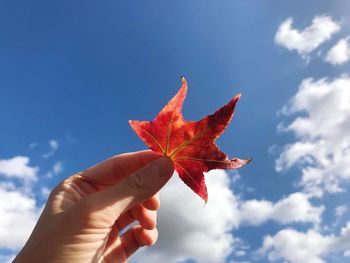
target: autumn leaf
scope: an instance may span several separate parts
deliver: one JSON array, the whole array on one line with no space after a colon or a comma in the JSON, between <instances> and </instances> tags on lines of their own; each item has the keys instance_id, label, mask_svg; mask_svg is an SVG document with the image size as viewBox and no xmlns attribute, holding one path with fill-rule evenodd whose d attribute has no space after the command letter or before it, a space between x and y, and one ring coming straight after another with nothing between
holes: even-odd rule
<instances>
[{"instance_id":1,"label":"autumn leaf","mask_svg":"<svg viewBox=\"0 0 350 263\"><path fill-rule=\"evenodd\" d=\"M252 159L242 159L234 158L230 160L225 153L222 152L214 142L222 133L229 123L234 113L237 101L239 100L241 95L239 94L213 114L205 117L198 121L185 121L182 115L182 107L187 91L187 83L184 77L182 77L182 85L179 91L163 109L159 113L153 121L140 121L130 120L129 123L136 133L150 149L159 154L170 158L174 163L175 169L184 183L188 186L207 203L208 195L203 172L207 172L213 169L237 169L248 163Z\"/></svg>"}]
</instances>

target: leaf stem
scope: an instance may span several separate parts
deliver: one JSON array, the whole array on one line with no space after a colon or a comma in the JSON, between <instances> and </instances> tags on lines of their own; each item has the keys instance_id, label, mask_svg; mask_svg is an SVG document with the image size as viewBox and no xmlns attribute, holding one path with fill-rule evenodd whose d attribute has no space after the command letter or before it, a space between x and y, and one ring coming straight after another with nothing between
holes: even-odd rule
<instances>
[{"instance_id":1,"label":"leaf stem","mask_svg":"<svg viewBox=\"0 0 350 263\"><path fill-rule=\"evenodd\" d=\"M165 147L164 155L167 156L167 153L169 145L171 130L171 125L172 127L173 118L175 113L173 110L170 121L167 128L166 146Z\"/></svg>"},{"instance_id":2,"label":"leaf stem","mask_svg":"<svg viewBox=\"0 0 350 263\"><path fill-rule=\"evenodd\" d=\"M196 140L204 133L208 130L208 126L207 128L203 129L203 131L202 131L198 134L194 136L191 140L187 140L174 150L169 156L171 158L173 156L179 151L190 144L195 140Z\"/></svg>"}]
</instances>

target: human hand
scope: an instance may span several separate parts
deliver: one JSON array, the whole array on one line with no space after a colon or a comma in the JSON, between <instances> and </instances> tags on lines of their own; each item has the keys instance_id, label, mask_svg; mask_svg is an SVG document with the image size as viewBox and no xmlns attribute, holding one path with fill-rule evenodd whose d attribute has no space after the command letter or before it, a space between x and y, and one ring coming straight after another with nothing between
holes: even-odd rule
<instances>
[{"instance_id":1,"label":"human hand","mask_svg":"<svg viewBox=\"0 0 350 263\"><path fill-rule=\"evenodd\" d=\"M140 247L153 245L157 239L156 218L156 211L159 207L159 200L157 193L166 183L173 173L174 168L171 159L160 157L151 151L136 152L118 155L72 176L66 179L53 190L32 234L24 247L15 259L14 263L60 262L71 263L102 262L100 263L125 262ZM134 221L139 221L139 225L132 227L121 235L121 231Z\"/></svg>"}]
</instances>

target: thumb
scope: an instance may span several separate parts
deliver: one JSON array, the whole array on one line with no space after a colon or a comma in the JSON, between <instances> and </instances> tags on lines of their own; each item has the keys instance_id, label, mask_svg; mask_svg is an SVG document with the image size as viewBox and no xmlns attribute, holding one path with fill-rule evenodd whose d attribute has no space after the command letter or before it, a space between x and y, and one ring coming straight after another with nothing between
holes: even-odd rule
<instances>
[{"instance_id":1,"label":"thumb","mask_svg":"<svg viewBox=\"0 0 350 263\"><path fill-rule=\"evenodd\" d=\"M141 203L156 194L168 181L171 177L174 170L173 162L169 158L161 157L133 173L119 183L103 191L96 193L94 202L100 209L106 209L110 211L115 218L137 204Z\"/></svg>"}]
</instances>

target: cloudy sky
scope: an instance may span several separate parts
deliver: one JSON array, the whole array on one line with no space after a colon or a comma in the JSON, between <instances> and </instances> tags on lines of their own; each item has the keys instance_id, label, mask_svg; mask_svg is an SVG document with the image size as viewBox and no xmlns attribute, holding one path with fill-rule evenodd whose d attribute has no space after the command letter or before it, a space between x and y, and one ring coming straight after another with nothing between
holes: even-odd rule
<instances>
[{"instance_id":1,"label":"cloudy sky","mask_svg":"<svg viewBox=\"0 0 350 263\"><path fill-rule=\"evenodd\" d=\"M350 262L350 132L350 2L346 0L320 1L232 1L228 0L210 1L183 0L175 1L52 1L0 1L0 262L9 262L22 246L36 221L51 189L64 178L93 164L118 153L140 150L146 148L127 124L129 119L151 120L181 86L180 76L184 75L190 85L183 115L189 120L196 120L213 112L239 92L243 94L231 124L217 143L230 157L254 158L247 167L231 172L213 171L206 175L210 202L206 205L174 175L171 181L161 192L162 206L159 213L159 241L154 247L141 250L131 262L208 263L247 263L262 262L299 263Z\"/></svg>"}]
</instances>

